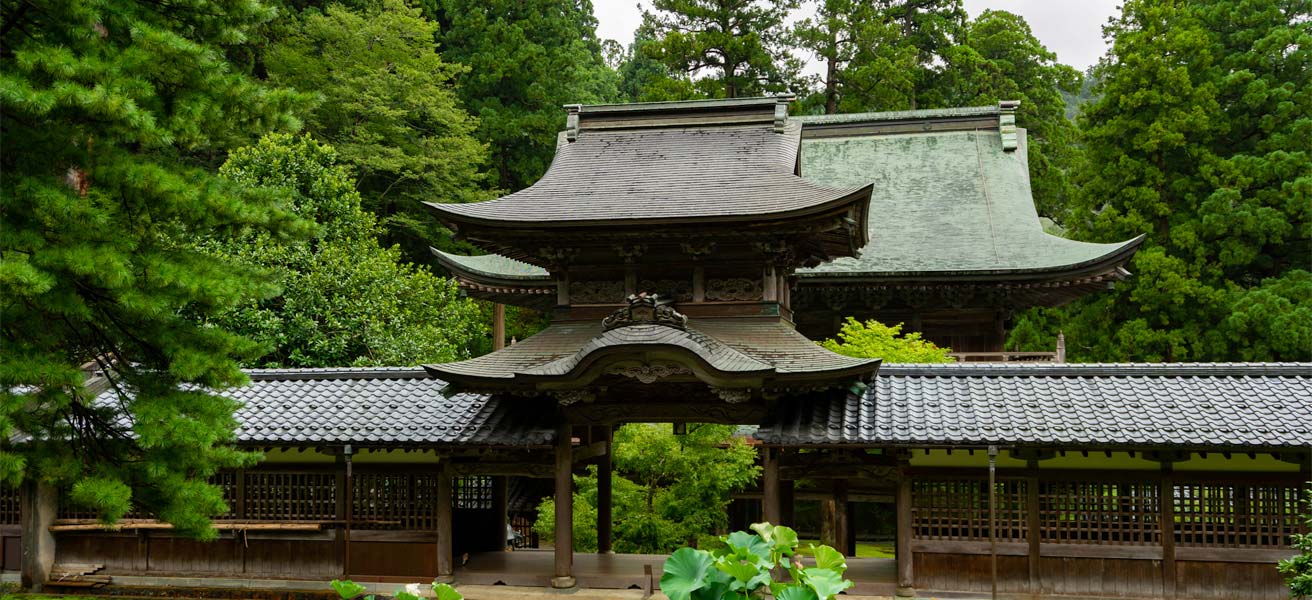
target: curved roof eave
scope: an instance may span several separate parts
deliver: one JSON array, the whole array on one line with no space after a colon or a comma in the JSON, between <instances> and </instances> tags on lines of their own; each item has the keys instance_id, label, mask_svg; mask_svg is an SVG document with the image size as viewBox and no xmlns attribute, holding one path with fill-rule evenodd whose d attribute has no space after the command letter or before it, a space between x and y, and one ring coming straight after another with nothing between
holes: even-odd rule
<instances>
[{"instance_id":1,"label":"curved roof eave","mask_svg":"<svg viewBox=\"0 0 1312 600\"><path fill-rule=\"evenodd\" d=\"M1055 276L1076 277L1106 272L1126 264L1146 239L1146 233L1121 243L1110 250L1078 262L1040 267L968 270L920 271L880 271L827 269L823 266L799 269L797 273L800 280L818 284L827 280L876 279L882 280L912 278L922 282L944 279L957 281L966 280L1051 280Z\"/></svg>"},{"instance_id":2,"label":"curved roof eave","mask_svg":"<svg viewBox=\"0 0 1312 600\"><path fill-rule=\"evenodd\" d=\"M450 253L434 248L430 248L437 261L445 268L457 275L475 281L514 286L551 283L550 274L546 269L496 254L490 254L479 256L459 255Z\"/></svg>"}]
</instances>

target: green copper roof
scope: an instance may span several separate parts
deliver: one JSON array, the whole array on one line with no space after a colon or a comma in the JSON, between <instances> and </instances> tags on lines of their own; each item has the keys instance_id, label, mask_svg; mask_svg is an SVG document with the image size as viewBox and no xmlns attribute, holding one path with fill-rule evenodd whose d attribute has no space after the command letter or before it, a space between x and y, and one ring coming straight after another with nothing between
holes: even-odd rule
<instances>
[{"instance_id":1,"label":"green copper roof","mask_svg":"<svg viewBox=\"0 0 1312 600\"><path fill-rule=\"evenodd\" d=\"M999 130L995 129L804 138L801 156L801 174L807 179L820 185L849 187L873 183L868 232L870 241L858 258L844 258L797 272L804 278L941 274L993 274L1063 270L1125 258L1138 244L1140 239L1114 244L1086 243L1053 236L1043 231L1032 198L1023 130L1016 151L1004 151ZM848 123L860 115L844 117Z\"/></svg>"},{"instance_id":2,"label":"green copper roof","mask_svg":"<svg viewBox=\"0 0 1312 600\"><path fill-rule=\"evenodd\" d=\"M439 262L445 267L455 272L495 279L535 282L549 280L549 275L546 269L499 255L493 254L478 256L469 256L452 254L435 249L431 249Z\"/></svg>"},{"instance_id":3,"label":"green copper roof","mask_svg":"<svg viewBox=\"0 0 1312 600\"><path fill-rule=\"evenodd\" d=\"M805 115L791 118L801 122L805 125L820 125L856 123L866 123L884 121L919 120L996 116L1002 112L997 104L988 106L966 107L919 110L893 111L823 115Z\"/></svg>"}]
</instances>

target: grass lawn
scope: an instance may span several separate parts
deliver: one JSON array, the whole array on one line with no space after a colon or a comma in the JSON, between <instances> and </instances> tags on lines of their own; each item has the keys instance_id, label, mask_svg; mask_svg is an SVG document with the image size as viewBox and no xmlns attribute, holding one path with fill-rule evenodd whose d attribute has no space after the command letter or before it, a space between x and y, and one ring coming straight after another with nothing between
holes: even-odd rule
<instances>
[{"instance_id":1,"label":"grass lawn","mask_svg":"<svg viewBox=\"0 0 1312 600\"><path fill-rule=\"evenodd\" d=\"M894 549L892 540L887 542L858 542L856 546L856 557L861 558L894 558ZM798 554L809 555L809 544L821 545L818 540L810 539L804 539L799 541Z\"/></svg>"}]
</instances>

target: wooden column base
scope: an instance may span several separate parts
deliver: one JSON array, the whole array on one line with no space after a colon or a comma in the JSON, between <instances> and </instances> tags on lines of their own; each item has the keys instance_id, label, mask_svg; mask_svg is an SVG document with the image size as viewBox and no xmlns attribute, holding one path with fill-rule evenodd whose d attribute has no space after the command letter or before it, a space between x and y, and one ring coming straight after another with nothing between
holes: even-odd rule
<instances>
[{"instance_id":1,"label":"wooden column base","mask_svg":"<svg viewBox=\"0 0 1312 600\"><path fill-rule=\"evenodd\" d=\"M553 577L551 581L551 587L557 589L567 589L576 587L577 583L575 577L571 576L566 576L562 577Z\"/></svg>"},{"instance_id":2,"label":"wooden column base","mask_svg":"<svg viewBox=\"0 0 1312 600\"><path fill-rule=\"evenodd\" d=\"M433 579L433 583L455 584L455 577L452 575L438 575Z\"/></svg>"},{"instance_id":3,"label":"wooden column base","mask_svg":"<svg viewBox=\"0 0 1312 600\"><path fill-rule=\"evenodd\" d=\"M916 597L916 592L914 587L897 587L895 591L895 597L902 598L912 598Z\"/></svg>"}]
</instances>

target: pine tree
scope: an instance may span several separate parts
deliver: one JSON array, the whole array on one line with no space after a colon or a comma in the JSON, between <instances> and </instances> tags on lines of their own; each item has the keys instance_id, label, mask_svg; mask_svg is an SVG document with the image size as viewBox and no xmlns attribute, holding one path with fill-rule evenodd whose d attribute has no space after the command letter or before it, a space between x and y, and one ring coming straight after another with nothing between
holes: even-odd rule
<instances>
[{"instance_id":1,"label":"pine tree","mask_svg":"<svg viewBox=\"0 0 1312 600\"><path fill-rule=\"evenodd\" d=\"M654 0L652 5L656 12L644 12L644 20L650 23L655 40L642 48L648 55L661 61L672 71L694 79L702 94L709 97L733 98L801 90L800 61L789 52L788 31L785 22L789 12L798 6L798 0Z\"/></svg>"},{"instance_id":2,"label":"pine tree","mask_svg":"<svg viewBox=\"0 0 1312 600\"><path fill-rule=\"evenodd\" d=\"M901 28L887 18L870 3L860 0L825 0L818 5L815 15L796 24L792 33L799 47L809 51L825 63L825 72L821 79L822 92L805 103L819 105L823 114L831 114L909 108L914 97L919 53L903 36Z\"/></svg>"},{"instance_id":3,"label":"pine tree","mask_svg":"<svg viewBox=\"0 0 1312 600\"><path fill-rule=\"evenodd\" d=\"M1113 47L1098 68L1100 98L1086 109L1081 120L1087 156L1076 177L1082 188L1066 224L1074 237L1096 241L1123 240L1145 232L1149 237L1130 265L1133 279L1070 308L1025 318L1014 339L1032 343L1063 327L1076 358L1099 360L1312 360L1312 274L1308 271L1312 242L1312 13L1312 1L1244 0L1173 4L1138 0L1125 3L1123 14L1107 28Z\"/></svg>"},{"instance_id":4,"label":"pine tree","mask_svg":"<svg viewBox=\"0 0 1312 600\"><path fill-rule=\"evenodd\" d=\"M71 487L70 501L112 520L134 507L152 512L186 532L212 536L208 518L225 510L220 490L205 480L220 468L248 464L255 456L232 448L235 403L197 388L223 389L246 381L236 362L258 350L253 342L200 321L248 298L276 292L256 272L196 251L190 241L217 231L256 229L280 237L306 234L307 225L269 199L198 167L268 130L297 128L292 109L305 99L291 92L267 88L232 69L224 54L243 45L251 29L274 15L258 2L179 0L165 4L110 0L5 3L0 38L0 131L6 150L0 158L3 225L0 230L0 323L5 347L0 356L0 477L9 482L35 479ZM80 367L86 362L105 369L112 401L96 403Z\"/></svg>"},{"instance_id":5,"label":"pine tree","mask_svg":"<svg viewBox=\"0 0 1312 600\"><path fill-rule=\"evenodd\" d=\"M539 179L555 155L557 133L565 126L562 105L574 103L598 103L616 100L617 76L605 63L590 0L433 0L436 20L441 24L440 40L445 59L469 68L457 77L458 93L465 107L479 119L476 136L490 146L498 185L505 191L518 191Z\"/></svg>"}]
</instances>

